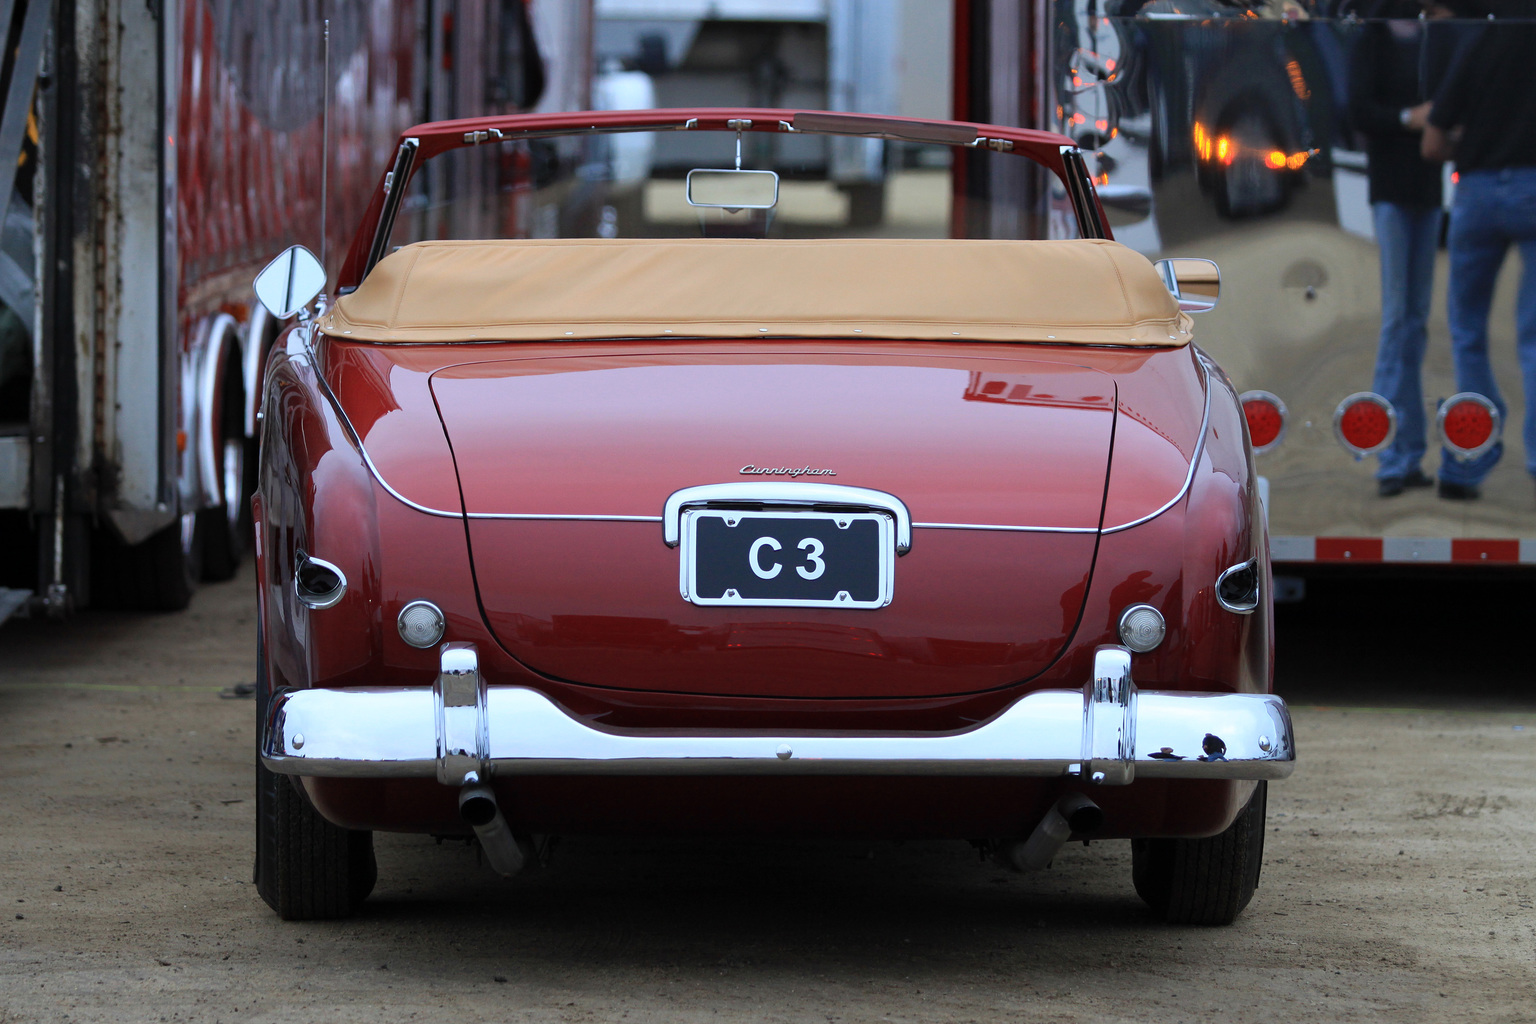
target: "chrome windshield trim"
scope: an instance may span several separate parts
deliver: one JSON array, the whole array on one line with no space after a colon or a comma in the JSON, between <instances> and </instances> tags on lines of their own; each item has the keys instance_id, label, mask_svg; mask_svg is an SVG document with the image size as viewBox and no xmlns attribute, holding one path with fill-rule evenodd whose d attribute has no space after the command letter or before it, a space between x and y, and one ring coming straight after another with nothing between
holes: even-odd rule
<instances>
[{"instance_id":1,"label":"chrome windshield trim","mask_svg":"<svg viewBox=\"0 0 1536 1024\"><path fill-rule=\"evenodd\" d=\"M1156 510L1135 520L1112 527L1103 528L1101 532L1106 535L1123 531L1147 523L1168 511L1183 500L1191 489L1205 446L1211 411L1211 388L1210 371L1203 353L1197 353L1197 360L1202 372L1205 389L1205 401L1197 441L1183 485L1173 498Z\"/></svg>"}]
</instances>

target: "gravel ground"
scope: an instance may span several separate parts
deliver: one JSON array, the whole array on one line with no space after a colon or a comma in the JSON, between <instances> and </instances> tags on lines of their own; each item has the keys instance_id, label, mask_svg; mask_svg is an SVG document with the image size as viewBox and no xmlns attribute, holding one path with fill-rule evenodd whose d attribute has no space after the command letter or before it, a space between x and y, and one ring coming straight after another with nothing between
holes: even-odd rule
<instances>
[{"instance_id":1,"label":"gravel ground","mask_svg":"<svg viewBox=\"0 0 1536 1024\"><path fill-rule=\"evenodd\" d=\"M1367 621L1341 612L1353 598L1325 592L1281 616L1283 689L1293 701L1302 762L1293 779L1272 786L1264 883L1244 916L1230 929L1166 928L1150 920L1131 889L1128 843L1068 847L1050 871L1027 877L1003 873L962 844L875 845L566 841L549 869L507 884L477 864L473 849L409 836L379 836L380 884L358 920L285 925L267 910L252 887L252 703L220 698L220 689L252 678L254 629L250 579L204 589L188 613L163 617L88 612L67 623L17 622L0 629L0 902L0 1021L404 1021L416 1019L551 1021L1242 1021L1297 1020L1536 1021L1536 698L1529 661L1492 643L1446 653L1417 644L1382 660L1361 646L1388 627L1468 646L1456 623L1436 631L1394 612ZM1445 658L1466 678L1446 685ZM1498 626L1467 610L1472 629Z\"/></svg>"}]
</instances>

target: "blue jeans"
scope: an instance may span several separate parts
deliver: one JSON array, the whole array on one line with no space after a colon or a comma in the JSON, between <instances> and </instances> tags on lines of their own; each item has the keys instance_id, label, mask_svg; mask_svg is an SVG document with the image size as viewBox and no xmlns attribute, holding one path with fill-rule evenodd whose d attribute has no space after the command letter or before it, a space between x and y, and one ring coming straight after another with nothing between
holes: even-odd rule
<instances>
[{"instance_id":1,"label":"blue jeans","mask_svg":"<svg viewBox=\"0 0 1536 1024\"><path fill-rule=\"evenodd\" d=\"M1441 212L1438 208L1379 202L1373 204L1375 230L1380 250L1382 316L1373 389L1391 402L1398 416L1396 437L1391 445L1379 453L1378 479L1402 478L1419 469L1427 446L1421 369L1427 344L1427 325Z\"/></svg>"},{"instance_id":2,"label":"blue jeans","mask_svg":"<svg viewBox=\"0 0 1536 1024\"><path fill-rule=\"evenodd\" d=\"M1536 475L1536 360L1536 166L1461 173L1452 210L1448 243L1450 262L1448 316L1458 390L1480 393L1495 402L1507 426L1507 407L1493 376L1489 353L1488 324L1497 276L1511 242L1519 246L1523 265L1516 315L1517 352L1527 404L1523 433L1527 470ZM1475 459L1466 462L1443 450L1440 480L1460 484L1478 485L1500 460L1502 443Z\"/></svg>"}]
</instances>

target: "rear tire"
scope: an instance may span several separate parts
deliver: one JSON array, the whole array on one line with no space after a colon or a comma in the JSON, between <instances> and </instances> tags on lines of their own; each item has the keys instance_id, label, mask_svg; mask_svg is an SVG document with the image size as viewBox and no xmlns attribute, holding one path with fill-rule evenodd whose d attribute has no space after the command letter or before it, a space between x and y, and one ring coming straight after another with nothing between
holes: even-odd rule
<instances>
[{"instance_id":1,"label":"rear tire","mask_svg":"<svg viewBox=\"0 0 1536 1024\"><path fill-rule=\"evenodd\" d=\"M345 829L331 823L318 814L293 780L266 769L260 760L260 744L270 697L261 630L258 625L257 727L255 857L254 878L259 895L284 921L334 919L352 916L375 887L377 872L372 832Z\"/></svg>"},{"instance_id":2,"label":"rear tire","mask_svg":"<svg viewBox=\"0 0 1536 1024\"><path fill-rule=\"evenodd\" d=\"M1260 781L1246 806L1228 828L1218 835L1202 839L1139 839L1132 842L1134 884L1138 894L1159 917L1171 924L1230 925L1248 904L1258 884L1262 862L1268 783Z\"/></svg>"}]
</instances>

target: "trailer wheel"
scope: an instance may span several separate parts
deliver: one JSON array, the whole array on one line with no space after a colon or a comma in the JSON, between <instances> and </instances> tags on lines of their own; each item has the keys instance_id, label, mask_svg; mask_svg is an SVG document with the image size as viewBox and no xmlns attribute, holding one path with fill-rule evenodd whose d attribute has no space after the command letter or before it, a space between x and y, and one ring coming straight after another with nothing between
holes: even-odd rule
<instances>
[{"instance_id":1,"label":"trailer wheel","mask_svg":"<svg viewBox=\"0 0 1536 1024\"><path fill-rule=\"evenodd\" d=\"M1137 893L1159 917L1171 924L1230 925L1249 903L1258 883L1262 861L1266 806L1266 782L1260 781L1249 802L1225 832L1205 839L1133 839L1133 880Z\"/></svg>"},{"instance_id":2,"label":"trailer wheel","mask_svg":"<svg viewBox=\"0 0 1536 1024\"><path fill-rule=\"evenodd\" d=\"M243 388L232 383L226 390L215 457L218 474L218 505L200 511L203 540L202 580L213 582L226 581L234 576L249 546L253 531L250 504L252 474L248 465L248 446L244 436L243 411Z\"/></svg>"},{"instance_id":3,"label":"trailer wheel","mask_svg":"<svg viewBox=\"0 0 1536 1024\"><path fill-rule=\"evenodd\" d=\"M178 611L186 608L196 588L201 566L201 522L197 513L186 513L138 545L126 545L100 534L92 558L92 602L103 607L151 611Z\"/></svg>"},{"instance_id":4,"label":"trailer wheel","mask_svg":"<svg viewBox=\"0 0 1536 1024\"><path fill-rule=\"evenodd\" d=\"M260 761L260 744L270 697L261 632L258 624L256 800L254 881L259 895L284 921L335 919L353 916L374 887L377 875L372 832L344 829L329 822L316 812L294 781L267 769Z\"/></svg>"}]
</instances>

